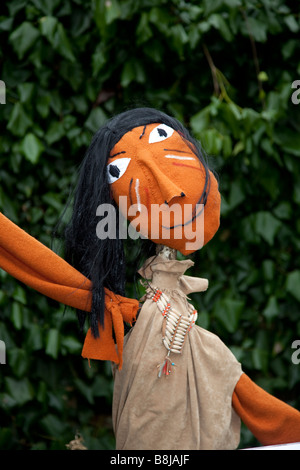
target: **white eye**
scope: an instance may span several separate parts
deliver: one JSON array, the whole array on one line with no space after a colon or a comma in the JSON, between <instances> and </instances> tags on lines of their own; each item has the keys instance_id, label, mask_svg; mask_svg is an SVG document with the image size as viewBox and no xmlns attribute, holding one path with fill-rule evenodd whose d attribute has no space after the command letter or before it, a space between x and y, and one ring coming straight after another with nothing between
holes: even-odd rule
<instances>
[{"instance_id":1,"label":"white eye","mask_svg":"<svg viewBox=\"0 0 300 470\"><path fill-rule=\"evenodd\" d=\"M108 180L109 184L111 184L118 180L125 172L128 166L131 159L132 158L121 158L115 160L107 165L107 170Z\"/></svg>"},{"instance_id":2,"label":"white eye","mask_svg":"<svg viewBox=\"0 0 300 470\"><path fill-rule=\"evenodd\" d=\"M161 124L152 130L149 136L149 143L153 143L162 141L168 138L173 134L174 130L170 127L164 124Z\"/></svg>"}]
</instances>

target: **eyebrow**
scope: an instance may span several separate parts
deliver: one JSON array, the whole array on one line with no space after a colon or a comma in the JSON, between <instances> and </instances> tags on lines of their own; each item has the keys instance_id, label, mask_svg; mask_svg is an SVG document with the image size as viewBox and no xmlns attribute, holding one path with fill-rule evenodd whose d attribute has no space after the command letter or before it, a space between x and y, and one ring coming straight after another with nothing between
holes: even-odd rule
<instances>
[{"instance_id":1,"label":"eyebrow","mask_svg":"<svg viewBox=\"0 0 300 470\"><path fill-rule=\"evenodd\" d=\"M193 154L193 152L189 152L181 150L175 149L162 149L165 151L169 151L183 153Z\"/></svg>"},{"instance_id":2,"label":"eyebrow","mask_svg":"<svg viewBox=\"0 0 300 470\"><path fill-rule=\"evenodd\" d=\"M147 125L145 125L143 129L142 133L139 138L141 139L144 135L146 130Z\"/></svg>"},{"instance_id":3,"label":"eyebrow","mask_svg":"<svg viewBox=\"0 0 300 470\"><path fill-rule=\"evenodd\" d=\"M121 154L125 154L126 152L127 151L122 151L120 152L119 152L115 154L110 156L110 158L112 158L116 156Z\"/></svg>"}]
</instances>

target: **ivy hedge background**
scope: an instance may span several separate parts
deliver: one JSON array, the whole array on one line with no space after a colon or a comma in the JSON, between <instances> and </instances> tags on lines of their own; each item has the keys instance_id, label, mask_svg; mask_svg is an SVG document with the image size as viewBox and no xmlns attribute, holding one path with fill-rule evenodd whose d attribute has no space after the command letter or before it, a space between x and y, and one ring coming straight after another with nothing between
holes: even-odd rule
<instances>
[{"instance_id":1,"label":"ivy hedge background","mask_svg":"<svg viewBox=\"0 0 300 470\"><path fill-rule=\"evenodd\" d=\"M63 0L13 0L0 5L0 79L6 83L6 104L0 104L0 211L47 246L51 246L51 234L66 203L79 165L94 132L112 115L134 106L144 105L159 108L184 122L202 143L211 165L219 175L222 198L221 227L211 242L194 255L195 267L188 273L209 278L210 287L204 295L193 294L192 300L199 310L198 324L219 335L232 350L251 378L271 393L300 409L300 358L291 343L300 338L300 213L300 105L292 103L292 83L300 77L300 2L277 0ZM79 433L88 449L114 449L114 440L111 425L112 380L109 364L92 362L91 367L80 356L83 339L79 332L75 312L29 289L0 270L0 339L6 343L6 365L0 365L0 448L13 450L34 449L66 449L66 444ZM240 447L258 444L250 432L243 427ZM128 296L134 295L132 282L128 282Z\"/></svg>"}]
</instances>

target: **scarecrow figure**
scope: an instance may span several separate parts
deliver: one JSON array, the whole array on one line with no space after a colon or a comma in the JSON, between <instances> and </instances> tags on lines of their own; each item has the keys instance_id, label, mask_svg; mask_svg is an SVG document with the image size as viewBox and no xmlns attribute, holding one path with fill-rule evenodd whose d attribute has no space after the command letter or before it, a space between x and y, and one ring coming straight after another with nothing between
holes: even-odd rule
<instances>
[{"instance_id":1,"label":"scarecrow figure","mask_svg":"<svg viewBox=\"0 0 300 470\"><path fill-rule=\"evenodd\" d=\"M185 275L185 271L194 265L190 259L176 260L176 251L188 255L201 248L211 240L218 229L220 216L220 197L217 179L209 168L198 144L178 121L155 109L139 108L122 113L113 118L95 134L82 164L74 196L72 217L65 230L65 261L0 214L0 267L21 281L45 295L77 309L80 327L88 315L90 322L82 353L85 358L112 361L114 378L113 420L117 449L185 449L236 449L239 443L241 419L263 446L300 441L300 412L269 394L255 384L242 370L242 366L219 338L196 324L197 312L187 296L193 292L204 292L208 287L208 280ZM141 300L126 298L126 262L120 224L120 214L129 221L130 225L152 248L152 254L139 269L146 292ZM104 215L103 208L113 208L115 228L105 235L99 217ZM124 335L124 324L135 325Z\"/></svg>"}]
</instances>

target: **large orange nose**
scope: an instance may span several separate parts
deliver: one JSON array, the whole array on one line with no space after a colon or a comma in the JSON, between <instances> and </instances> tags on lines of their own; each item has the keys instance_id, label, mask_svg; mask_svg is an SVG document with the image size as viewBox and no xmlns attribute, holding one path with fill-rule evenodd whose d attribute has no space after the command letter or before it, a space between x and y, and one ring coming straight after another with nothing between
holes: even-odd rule
<instances>
[{"instance_id":1,"label":"large orange nose","mask_svg":"<svg viewBox=\"0 0 300 470\"><path fill-rule=\"evenodd\" d=\"M158 200L164 202L169 205L173 202L175 198L181 198L185 196L183 189L172 181L167 174L160 169L159 161L153 157L153 153L147 149L143 149L139 154L138 158L138 162L142 170L145 175L145 179L147 180L151 179L152 182L155 182L155 192L158 190L161 196ZM155 198L157 199L157 193Z\"/></svg>"}]
</instances>

